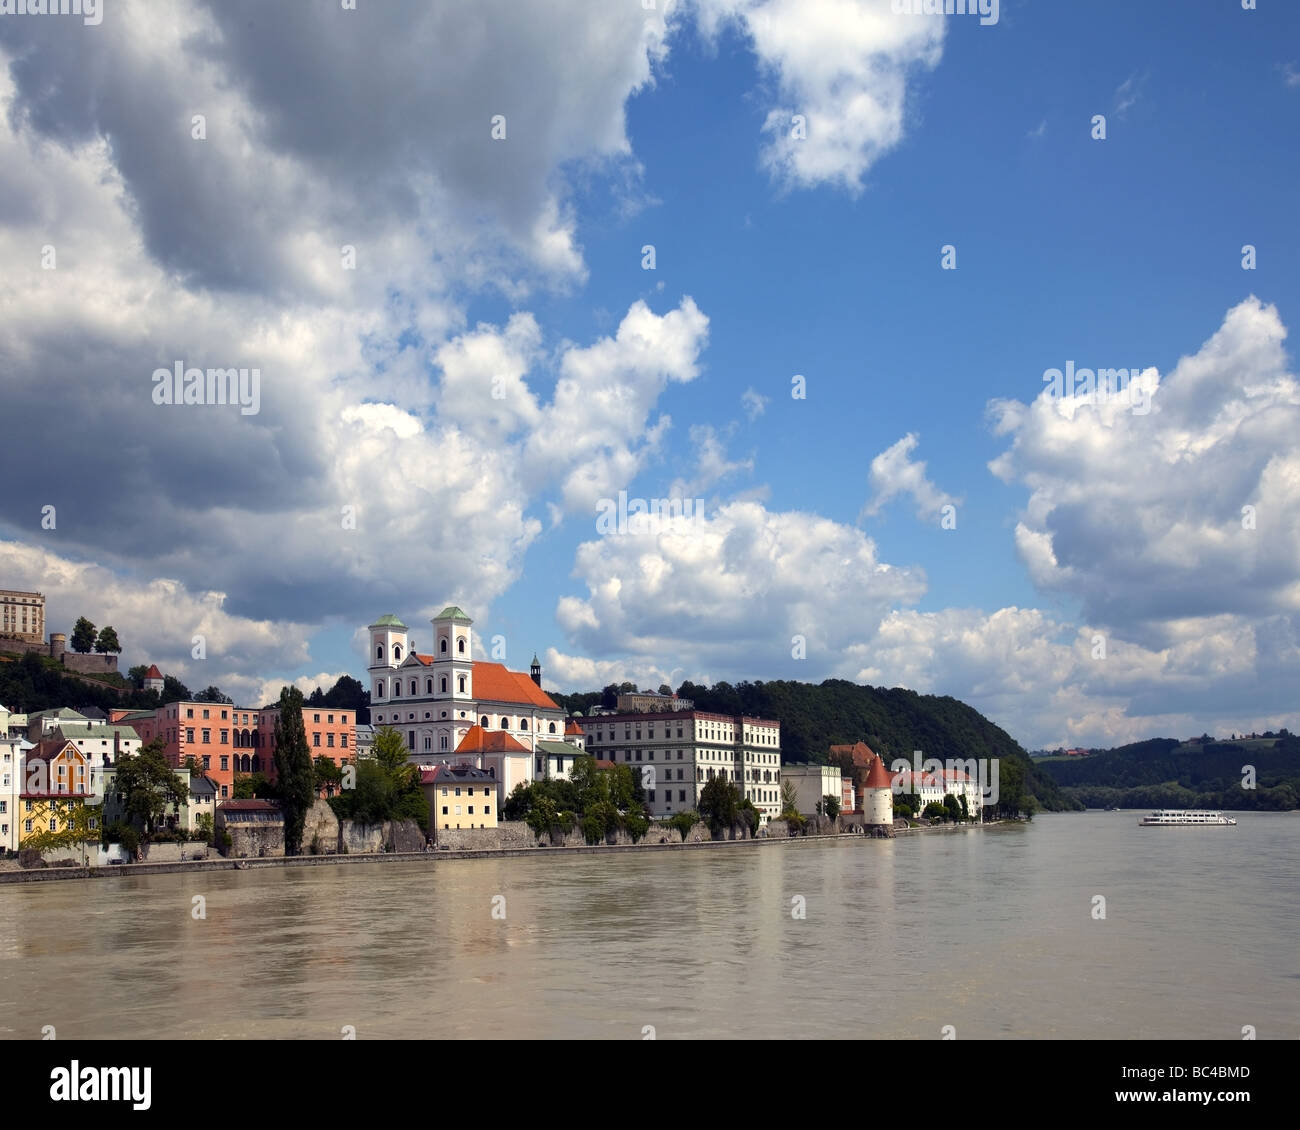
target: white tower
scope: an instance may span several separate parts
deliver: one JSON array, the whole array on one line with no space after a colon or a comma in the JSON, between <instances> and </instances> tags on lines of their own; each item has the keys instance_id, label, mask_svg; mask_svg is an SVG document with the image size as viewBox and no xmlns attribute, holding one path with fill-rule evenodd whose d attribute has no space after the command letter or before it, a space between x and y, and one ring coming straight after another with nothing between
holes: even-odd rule
<instances>
[{"instance_id":1,"label":"white tower","mask_svg":"<svg viewBox=\"0 0 1300 1130\"><path fill-rule=\"evenodd\" d=\"M451 700L467 709L473 701L473 675L471 633L471 620L458 606L447 606L433 620L433 662L435 698Z\"/></svg>"},{"instance_id":2,"label":"white tower","mask_svg":"<svg viewBox=\"0 0 1300 1130\"><path fill-rule=\"evenodd\" d=\"M370 639L369 666L371 699L374 705L386 703L392 696L394 670L404 661L408 654L407 627L394 615L389 614L381 617L369 627Z\"/></svg>"}]
</instances>

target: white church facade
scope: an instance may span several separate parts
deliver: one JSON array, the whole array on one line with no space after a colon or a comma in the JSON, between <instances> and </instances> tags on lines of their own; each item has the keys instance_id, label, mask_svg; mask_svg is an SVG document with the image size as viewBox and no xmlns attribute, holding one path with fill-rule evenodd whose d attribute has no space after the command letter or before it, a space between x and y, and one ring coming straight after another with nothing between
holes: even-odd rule
<instances>
[{"instance_id":1,"label":"white church facade","mask_svg":"<svg viewBox=\"0 0 1300 1130\"><path fill-rule=\"evenodd\" d=\"M408 627L393 615L385 615L369 626L369 680L371 718L374 727L391 726L403 735L413 763L430 766L454 760L458 747L476 724L487 734L504 733L532 754L538 741L564 741L567 715L541 688L541 667L534 656L530 674L508 670L503 664L472 659L471 619L457 606L447 606L433 620L433 646L431 654L416 653L409 645Z\"/></svg>"}]
</instances>

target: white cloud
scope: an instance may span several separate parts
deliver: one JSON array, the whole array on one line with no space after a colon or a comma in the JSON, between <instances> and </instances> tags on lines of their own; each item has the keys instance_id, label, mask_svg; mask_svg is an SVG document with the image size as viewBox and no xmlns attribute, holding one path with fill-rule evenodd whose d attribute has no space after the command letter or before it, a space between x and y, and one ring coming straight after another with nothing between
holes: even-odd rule
<instances>
[{"instance_id":1,"label":"white cloud","mask_svg":"<svg viewBox=\"0 0 1300 1130\"><path fill-rule=\"evenodd\" d=\"M743 410L748 419L752 422L764 413L771 399L759 393L751 387L745 390L741 398Z\"/></svg>"},{"instance_id":2,"label":"white cloud","mask_svg":"<svg viewBox=\"0 0 1300 1130\"><path fill-rule=\"evenodd\" d=\"M935 67L941 57L945 20L904 17L892 12L890 0L828 0L812 5L803 0L698 0L697 17L703 34L713 36L722 24L732 20L748 34L761 67L770 75L777 90L763 127L766 138L761 162L778 184L804 188L825 184L858 192L871 165L903 139L908 76L915 70ZM807 136L797 138L794 116L803 116Z\"/></svg>"},{"instance_id":3,"label":"white cloud","mask_svg":"<svg viewBox=\"0 0 1300 1130\"><path fill-rule=\"evenodd\" d=\"M918 518L929 520L938 517L943 507L957 501L954 497L939 489L926 475L926 464L908 458L920 440L916 433L908 433L885 451L874 457L870 465L869 482L872 493L863 511L864 516L875 516L894 498L909 494L915 503Z\"/></svg>"}]
</instances>

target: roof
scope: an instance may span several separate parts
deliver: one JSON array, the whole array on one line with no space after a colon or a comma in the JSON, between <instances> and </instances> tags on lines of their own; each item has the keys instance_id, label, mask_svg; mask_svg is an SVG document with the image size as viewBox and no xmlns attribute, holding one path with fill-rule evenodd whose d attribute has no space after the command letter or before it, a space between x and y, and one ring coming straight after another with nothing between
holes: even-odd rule
<instances>
[{"instance_id":1,"label":"roof","mask_svg":"<svg viewBox=\"0 0 1300 1130\"><path fill-rule=\"evenodd\" d=\"M480 705L484 702L514 704L524 703L559 712L560 708L527 674L508 670L504 665L485 661L476 661L473 666L473 686L474 698Z\"/></svg>"},{"instance_id":2,"label":"roof","mask_svg":"<svg viewBox=\"0 0 1300 1130\"><path fill-rule=\"evenodd\" d=\"M531 662L531 666L540 666L538 657L535 651Z\"/></svg>"},{"instance_id":3,"label":"roof","mask_svg":"<svg viewBox=\"0 0 1300 1130\"><path fill-rule=\"evenodd\" d=\"M68 708L58 708L38 712L29 715L29 719L34 720L38 718L44 718L72 721L87 721L86 717L75 710Z\"/></svg>"},{"instance_id":4,"label":"roof","mask_svg":"<svg viewBox=\"0 0 1300 1130\"><path fill-rule=\"evenodd\" d=\"M442 610L435 619L459 619L469 621L471 620L464 611L457 606L449 605Z\"/></svg>"},{"instance_id":5,"label":"roof","mask_svg":"<svg viewBox=\"0 0 1300 1130\"><path fill-rule=\"evenodd\" d=\"M566 725L564 733L567 735L584 736L584 732L580 725L574 721L570 720Z\"/></svg>"},{"instance_id":6,"label":"roof","mask_svg":"<svg viewBox=\"0 0 1300 1130\"><path fill-rule=\"evenodd\" d=\"M120 736L125 740L140 741L138 732L130 724L104 724L96 725L72 723L62 723L57 727L57 731L64 739L89 739L98 737L106 740Z\"/></svg>"},{"instance_id":7,"label":"roof","mask_svg":"<svg viewBox=\"0 0 1300 1130\"><path fill-rule=\"evenodd\" d=\"M536 744L537 751L554 756L568 756L572 757L589 756L585 751L572 744L564 742L538 740Z\"/></svg>"},{"instance_id":8,"label":"roof","mask_svg":"<svg viewBox=\"0 0 1300 1130\"><path fill-rule=\"evenodd\" d=\"M267 800L257 799L240 799L238 800L227 800L218 807L220 812L279 812L279 806Z\"/></svg>"},{"instance_id":9,"label":"roof","mask_svg":"<svg viewBox=\"0 0 1300 1130\"><path fill-rule=\"evenodd\" d=\"M405 630L407 626L396 616L392 614L387 614L382 616L370 626L371 628L382 627L395 627Z\"/></svg>"},{"instance_id":10,"label":"roof","mask_svg":"<svg viewBox=\"0 0 1300 1130\"><path fill-rule=\"evenodd\" d=\"M420 767L420 784L430 784L440 781L485 781L496 782L496 776L486 770L462 763L454 766L443 764L430 767Z\"/></svg>"},{"instance_id":11,"label":"roof","mask_svg":"<svg viewBox=\"0 0 1300 1130\"><path fill-rule=\"evenodd\" d=\"M923 786L928 785L932 786L953 783L969 782L973 780L963 771L951 769L945 769L938 773L932 772L923 772L915 775L911 770L903 770L892 778L899 786L907 786L912 784L914 779Z\"/></svg>"},{"instance_id":12,"label":"roof","mask_svg":"<svg viewBox=\"0 0 1300 1130\"><path fill-rule=\"evenodd\" d=\"M833 754L849 754L854 764L858 766L869 766L877 756L864 741L859 741L851 745L833 745L829 747L829 752Z\"/></svg>"},{"instance_id":13,"label":"roof","mask_svg":"<svg viewBox=\"0 0 1300 1130\"><path fill-rule=\"evenodd\" d=\"M881 788L890 789L892 785L892 779L881 758L877 757L873 761L864 783L865 787L872 789Z\"/></svg>"},{"instance_id":14,"label":"roof","mask_svg":"<svg viewBox=\"0 0 1300 1130\"><path fill-rule=\"evenodd\" d=\"M151 664L144 677L147 679L162 679L163 676L156 664Z\"/></svg>"},{"instance_id":15,"label":"roof","mask_svg":"<svg viewBox=\"0 0 1300 1130\"><path fill-rule=\"evenodd\" d=\"M84 717L91 720L98 721L108 721L108 716L104 711L97 707L93 706L84 706L79 708Z\"/></svg>"},{"instance_id":16,"label":"roof","mask_svg":"<svg viewBox=\"0 0 1300 1130\"><path fill-rule=\"evenodd\" d=\"M455 749L457 754L482 753L529 753L528 749L505 731L486 731L480 724L474 724Z\"/></svg>"},{"instance_id":17,"label":"roof","mask_svg":"<svg viewBox=\"0 0 1300 1130\"><path fill-rule=\"evenodd\" d=\"M27 755L27 760L46 760L55 757L69 747L80 756L86 756L72 743L60 738L53 738L40 741Z\"/></svg>"},{"instance_id":18,"label":"roof","mask_svg":"<svg viewBox=\"0 0 1300 1130\"><path fill-rule=\"evenodd\" d=\"M212 779L200 774L198 777L191 778L190 785L190 791L193 796L208 795L215 796L217 792L217 785Z\"/></svg>"}]
</instances>

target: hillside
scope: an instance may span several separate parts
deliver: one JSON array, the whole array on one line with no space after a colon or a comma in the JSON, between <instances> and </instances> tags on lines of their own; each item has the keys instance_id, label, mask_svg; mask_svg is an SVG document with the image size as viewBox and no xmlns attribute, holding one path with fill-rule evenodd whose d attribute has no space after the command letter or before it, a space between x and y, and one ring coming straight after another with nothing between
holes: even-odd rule
<instances>
[{"instance_id":1,"label":"hillside","mask_svg":"<svg viewBox=\"0 0 1300 1130\"><path fill-rule=\"evenodd\" d=\"M1201 807L1234 810L1286 811L1300 807L1300 738L1282 731L1276 741L1262 741L1189 743L1169 738L1155 739L1102 751L1085 758L1067 758L1036 762L1037 769L1060 785L1065 795L1089 807ZM1242 787L1245 766L1254 766L1256 788L1248 789Z\"/></svg>"},{"instance_id":2,"label":"hillside","mask_svg":"<svg viewBox=\"0 0 1300 1130\"><path fill-rule=\"evenodd\" d=\"M920 750L923 758L1002 758L999 786L1010 799L1019 787L1043 809L1060 810L1078 806L1061 793L1055 781L1032 764L1025 750L1009 735L971 707L949 696L922 695L904 688L877 688L835 679L817 685L793 681L720 683L708 688L687 682L677 689L679 695L692 699L698 709L730 714L745 714L778 719L782 725L782 752L785 762L826 762L830 746L864 741L888 762L898 758L912 759L913 750ZM602 700L602 693L552 696L567 709L586 709Z\"/></svg>"}]
</instances>

